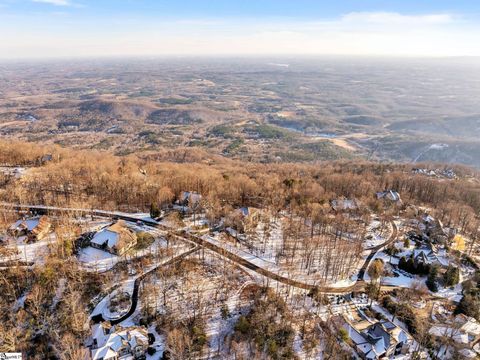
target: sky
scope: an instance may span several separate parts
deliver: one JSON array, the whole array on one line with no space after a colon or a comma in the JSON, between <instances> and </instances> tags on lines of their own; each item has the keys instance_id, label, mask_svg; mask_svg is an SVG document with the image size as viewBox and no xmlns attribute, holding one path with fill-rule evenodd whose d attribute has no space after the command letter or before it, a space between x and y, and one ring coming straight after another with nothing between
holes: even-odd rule
<instances>
[{"instance_id":1,"label":"sky","mask_svg":"<svg viewBox=\"0 0 480 360\"><path fill-rule=\"evenodd\" d=\"M185 55L204 56L333 55L387 56L480 56L480 0L285 0L0 0L0 59L66 57L145 56Z\"/></svg>"}]
</instances>

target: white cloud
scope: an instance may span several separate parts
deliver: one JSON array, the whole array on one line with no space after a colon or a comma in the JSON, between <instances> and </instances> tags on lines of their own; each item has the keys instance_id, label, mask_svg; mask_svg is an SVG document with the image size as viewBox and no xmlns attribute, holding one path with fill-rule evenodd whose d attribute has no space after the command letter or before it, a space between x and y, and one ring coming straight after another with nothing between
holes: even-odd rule
<instances>
[{"instance_id":1,"label":"white cloud","mask_svg":"<svg viewBox=\"0 0 480 360\"><path fill-rule=\"evenodd\" d=\"M452 23L454 21L454 17L449 14L438 14L416 15L405 15L393 12L353 12L342 16L340 21L343 23L370 24L393 25L439 25Z\"/></svg>"},{"instance_id":2,"label":"white cloud","mask_svg":"<svg viewBox=\"0 0 480 360\"><path fill-rule=\"evenodd\" d=\"M70 6L72 5L69 0L32 0L33 2L51 4L51 5L60 6Z\"/></svg>"},{"instance_id":3,"label":"white cloud","mask_svg":"<svg viewBox=\"0 0 480 360\"><path fill-rule=\"evenodd\" d=\"M185 55L237 55L301 54L316 55L328 54L361 55L421 56L480 56L480 48L477 43L480 36L480 24L449 14L408 15L385 12L349 13L334 19L321 19L317 21L306 21L287 19L190 19L168 20L113 17L102 22L86 23L75 17L53 21L49 18L29 29L23 28L21 32L15 31L15 27L0 29L8 34L0 44L0 54L6 54L10 57L47 56L158 55L180 54ZM63 2L67 0L35 0Z\"/></svg>"}]
</instances>

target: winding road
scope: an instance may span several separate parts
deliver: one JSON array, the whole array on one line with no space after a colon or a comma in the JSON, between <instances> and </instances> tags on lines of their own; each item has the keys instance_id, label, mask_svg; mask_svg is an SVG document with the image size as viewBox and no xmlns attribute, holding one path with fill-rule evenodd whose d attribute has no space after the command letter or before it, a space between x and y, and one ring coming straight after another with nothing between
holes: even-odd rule
<instances>
[{"instance_id":1,"label":"winding road","mask_svg":"<svg viewBox=\"0 0 480 360\"><path fill-rule=\"evenodd\" d=\"M267 269L263 268L240 256L199 236L183 231L179 231L158 223L158 222L151 219L138 217L128 213L107 211L94 209L68 208L38 205L24 205L4 203L0 203L0 207L20 211L20 210L52 212L70 212L121 219L133 222L140 222L145 224L168 232L183 240L187 240L212 251L246 268L271 279L294 287L308 290L318 288L321 292L337 294L363 290L365 285L364 276L371 261L378 251L394 242L398 236L398 229L394 221L391 221L392 227L392 233L387 241L377 246L370 249L371 253L368 255L359 271L358 278L355 284L345 287L321 287L289 278L278 274Z\"/></svg>"},{"instance_id":2,"label":"winding road","mask_svg":"<svg viewBox=\"0 0 480 360\"><path fill-rule=\"evenodd\" d=\"M135 311L137 307L138 303L139 292L139 288L141 281L161 267L165 267L179 262L183 259L200 249L200 247L196 246L195 247L169 260L164 263L159 264L153 268L137 277L134 282L134 286L132 294L132 299L131 304L129 310L125 314L118 318L114 319L104 319L102 314L99 314L92 316L92 319L95 323L107 321L110 321L111 325L116 325L129 318Z\"/></svg>"},{"instance_id":3,"label":"winding road","mask_svg":"<svg viewBox=\"0 0 480 360\"><path fill-rule=\"evenodd\" d=\"M118 324L131 316L136 309L138 302L139 285L144 278L160 267L169 265L179 261L202 247L212 251L243 267L276 281L294 287L307 290L318 289L321 293L341 294L364 290L365 285L364 276L370 263L378 251L394 242L398 236L398 228L392 220L392 233L387 241L369 250L371 250L360 270L355 284L344 287L323 287L289 278L261 267L231 251L221 246L215 244L199 236L183 231L178 231L168 227L148 218L141 218L128 213L107 211L91 209L81 209L34 205L27 205L9 204L1 203L0 207L17 211L26 210L40 212L70 212L122 219L127 221L138 222L166 231L178 238L188 241L197 245L196 247L154 268L138 277L135 281L132 296L132 301L131 306L128 312L118 319L110 320L111 324ZM93 321L105 321L101 315L92 316Z\"/></svg>"}]
</instances>

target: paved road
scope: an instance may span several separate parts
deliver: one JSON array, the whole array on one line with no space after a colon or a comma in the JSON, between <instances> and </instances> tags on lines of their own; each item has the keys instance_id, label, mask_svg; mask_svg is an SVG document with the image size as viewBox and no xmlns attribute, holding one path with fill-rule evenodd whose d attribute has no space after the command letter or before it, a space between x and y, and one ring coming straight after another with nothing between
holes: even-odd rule
<instances>
[{"instance_id":1,"label":"paved road","mask_svg":"<svg viewBox=\"0 0 480 360\"><path fill-rule=\"evenodd\" d=\"M139 222L164 230L181 238L192 242L217 253L244 267L269 278L294 287L309 290L316 288L323 293L339 294L363 290L365 286L364 275L372 259L379 250L395 241L398 235L398 230L396 224L392 221L392 226L393 230L389 239L384 243L372 248L360 270L357 282L351 286L343 287L322 287L292 279L258 266L234 253L229 251L222 247L214 244L200 237L184 231L177 231L163 225L153 220L135 217L131 214L120 212L114 212L92 209L83 209L67 208L37 205L28 205L8 204L2 203L1 207L17 210L28 210L52 212L75 212L97 216L112 217L134 222Z\"/></svg>"},{"instance_id":2,"label":"paved road","mask_svg":"<svg viewBox=\"0 0 480 360\"><path fill-rule=\"evenodd\" d=\"M397 239L398 233L398 229L395 223L392 220L392 234L386 242L371 249L371 253L367 257L359 272L358 280L355 284L347 287L322 287L288 278L258 266L251 262L234 253L229 251L222 247L214 244L198 236L182 231L174 231L173 233L182 238L187 239L199 245L215 252L229 259L238 264L267 277L282 283L298 288L310 290L317 287L322 293L345 293L362 290L365 286L364 277L365 272L376 253L384 247L389 245Z\"/></svg>"},{"instance_id":3,"label":"paved road","mask_svg":"<svg viewBox=\"0 0 480 360\"><path fill-rule=\"evenodd\" d=\"M359 272L358 279L363 281L365 273L371 261L378 251L386 247L396 241L396 240L398 236L398 228L394 221L391 221L392 227L392 233L388 240L386 242L379 245L370 249L372 251L371 252L366 259L366 260Z\"/></svg>"},{"instance_id":4,"label":"paved road","mask_svg":"<svg viewBox=\"0 0 480 360\"><path fill-rule=\"evenodd\" d=\"M141 275L135 279L133 288L131 305L127 313L126 313L119 318L109 320L112 326L118 324L127 319L134 313L136 309L138 304L139 290L140 283L149 275L154 272L159 268L164 267L178 262L200 249L200 247L196 246L195 247L179 255L164 263L162 263L146 272ZM104 319L101 313L96 315L91 318L96 323L103 322L108 320Z\"/></svg>"}]
</instances>

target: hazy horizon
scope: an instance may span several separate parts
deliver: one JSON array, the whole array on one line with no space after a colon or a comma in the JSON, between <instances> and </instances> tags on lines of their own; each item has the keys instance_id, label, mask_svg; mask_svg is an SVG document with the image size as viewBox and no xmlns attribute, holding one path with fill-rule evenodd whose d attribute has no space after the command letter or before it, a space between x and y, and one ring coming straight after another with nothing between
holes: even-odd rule
<instances>
[{"instance_id":1,"label":"hazy horizon","mask_svg":"<svg viewBox=\"0 0 480 360\"><path fill-rule=\"evenodd\" d=\"M263 55L245 54L237 54L175 54L153 55L104 55L48 56L12 57L4 58L0 57L0 64L44 63L64 62L68 61L77 62L107 62L155 61L189 60L212 61L278 61L304 61L335 60L352 62L371 61L397 62L421 61L436 61L443 62L456 61L465 62L480 66L476 59L480 59L480 55L453 55L449 56L445 55L441 56L429 55L363 55L341 54L319 54L315 55L303 54L267 54Z\"/></svg>"},{"instance_id":2,"label":"hazy horizon","mask_svg":"<svg viewBox=\"0 0 480 360\"><path fill-rule=\"evenodd\" d=\"M265 0L261 1L199 1L185 0L177 3L147 0L136 1L46 0L0 0L0 32L3 40L0 46L0 59L59 58L82 57L214 56L307 56L318 55L419 57L480 56L480 49L477 44L480 37L480 4L469 1L424 1L420 3L412 0L398 2L371 0L359 2L347 0L337 4L327 4L306 0L294 2Z\"/></svg>"}]
</instances>

